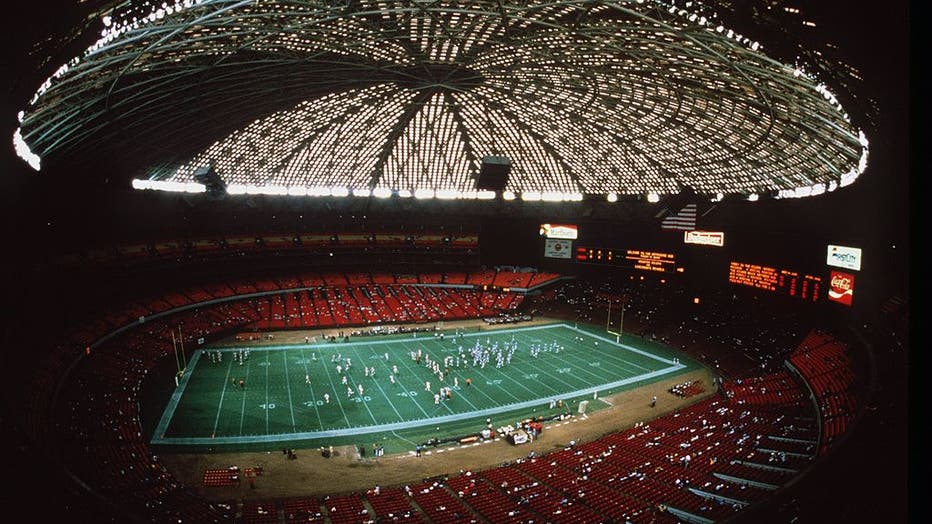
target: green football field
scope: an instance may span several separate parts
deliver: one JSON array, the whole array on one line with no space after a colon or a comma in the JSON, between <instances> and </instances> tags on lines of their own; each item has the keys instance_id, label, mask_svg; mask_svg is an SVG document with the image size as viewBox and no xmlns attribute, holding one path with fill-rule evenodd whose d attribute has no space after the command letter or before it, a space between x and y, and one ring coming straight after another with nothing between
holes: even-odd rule
<instances>
[{"instance_id":1,"label":"green football field","mask_svg":"<svg viewBox=\"0 0 932 524\"><path fill-rule=\"evenodd\" d=\"M455 333L359 339L343 343L201 349L192 354L186 372L168 402L151 440L153 445L192 449L227 447L279 449L297 444L308 446L397 441L403 448L425 438L481 430L489 417L497 424L509 424L519 416L546 416L577 408L579 400L589 400L590 410L604 406L597 398L679 373L697 366L664 347L629 336L616 343L614 336L565 324L548 325ZM442 387L450 388L450 398L436 397ZM563 409L551 405L559 399Z\"/></svg>"}]
</instances>

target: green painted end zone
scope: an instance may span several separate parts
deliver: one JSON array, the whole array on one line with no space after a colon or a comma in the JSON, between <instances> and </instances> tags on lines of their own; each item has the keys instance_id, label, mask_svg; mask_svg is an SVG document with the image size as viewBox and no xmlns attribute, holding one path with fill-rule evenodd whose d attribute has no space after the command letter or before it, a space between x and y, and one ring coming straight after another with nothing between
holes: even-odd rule
<instances>
[{"instance_id":1,"label":"green painted end zone","mask_svg":"<svg viewBox=\"0 0 932 524\"><path fill-rule=\"evenodd\" d=\"M545 416L576 408L580 400L589 399L591 409L604 405L592 400L699 367L663 346L630 336L621 340L597 331L565 324L545 325L454 334L449 332L400 338L355 340L351 342L212 349L200 349L192 355L187 372L170 398L151 440L152 445L189 449L213 449L230 446L275 449L296 444L313 445L387 441L418 442L424 437L480 430L488 417L501 424L512 423L519 414ZM440 395L441 388L450 388L450 396ZM562 409L551 404L562 400Z\"/></svg>"}]
</instances>

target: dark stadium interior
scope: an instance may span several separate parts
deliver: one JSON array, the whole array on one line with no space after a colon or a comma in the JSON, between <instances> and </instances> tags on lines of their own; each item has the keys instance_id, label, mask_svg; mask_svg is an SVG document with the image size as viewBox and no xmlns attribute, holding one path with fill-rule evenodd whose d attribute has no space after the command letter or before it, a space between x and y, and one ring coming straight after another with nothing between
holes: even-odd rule
<instances>
[{"instance_id":1,"label":"dark stadium interior","mask_svg":"<svg viewBox=\"0 0 932 524\"><path fill-rule=\"evenodd\" d=\"M841 103L865 108L864 126L871 140L869 169L851 186L832 193L799 199L728 200L700 205L702 229L726 232L728 240L723 250L683 245L681 233L660 232L656 205L638 199L616 201L587 196L577 203L229 195L217 200L206 195L134 190L130 184L140 163L183 155L139 138L139 153L55 162L36 173L14 154L10 141L21 111L40 83L63 62L94 42L93 31L81 36L76 29L93 12L115 2L38 0L7 7L3 37L4 107L1 136L6 140L0 173L4 239L0 368L6 381L0 416L6 464L0 514L12 516L7 522L131 522L145 514L93 495L94 488L62 466L56 450L45 449L55 438L38 440L28 426L38 419L55 429L50 413L31 414L29 422L24 411L34 394L29 390L42 370L36 368L92 312L107 311L110 305L190 285L308 271L421 273L470 272L509 265L578 277L579 289L566 290L585 296L590 288L633 293L626 282L634 270L542 257L543 242L537 233L540 223L574 224L580 229L577 244L591 247L636 246L677 255L687 274L669 277L683 295L670 298L664 324L645 320L641 328L646 336L656 326L673 325L675 315L712 319L718 315L742 318L742 313L760 311L759 324L749 324L766 331L768 318L859 334L869 397L849 435L775 496L738 514L733 523L905 522L919 519L915 492L927 473L922 469L924 349L909 314L922 275L914 253L920 246L920 199L926 194L925 180L912 176L918 148L912 141L919 108L910 86L917 74L910 61L913 6L905 0L868 7L858 3L808 0L794 4L819 22L819 38L837 43L838 54L859 68L865 82L853 91L877 103L843 99ZM858 274L858 296L854 308L808 302L728 284L728 261L745 260L804 273L825 274L825 245L860 246L866 265ZM351 248L325 245L200 255L192 248L179 255L141 260L92 254L127 245L153 245L171 241L322 234L478 236L478 246L456 249L447 242ZM736 10L732 23L747 24L749 35L757 25L758 8L769 3L736 0L707 2ZM211 123L202 143L187 143L192 151L256 117L246 114ZM891 300L907 305L889 315ZM700 307L683 297L704 297Z\"/></svg>"}]
</instances>

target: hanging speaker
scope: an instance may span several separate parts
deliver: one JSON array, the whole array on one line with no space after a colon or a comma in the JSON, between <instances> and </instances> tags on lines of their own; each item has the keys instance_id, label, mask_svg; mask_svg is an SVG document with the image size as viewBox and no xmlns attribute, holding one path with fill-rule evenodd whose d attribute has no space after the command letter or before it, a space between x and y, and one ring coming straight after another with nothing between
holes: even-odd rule
<instances>
[{"instance_id":1,"label":"hanging speaker","mask_svg":"<svg viewBox=\"0 0 932 524\"><path fill-rule=\"evenodd\" d=\"M504 156L487 156L482 159L480 171L476 183L476 189L500 192L504 190L507 184L511 166L511 162L509 158Z\"/></svg>"}]
</instances>

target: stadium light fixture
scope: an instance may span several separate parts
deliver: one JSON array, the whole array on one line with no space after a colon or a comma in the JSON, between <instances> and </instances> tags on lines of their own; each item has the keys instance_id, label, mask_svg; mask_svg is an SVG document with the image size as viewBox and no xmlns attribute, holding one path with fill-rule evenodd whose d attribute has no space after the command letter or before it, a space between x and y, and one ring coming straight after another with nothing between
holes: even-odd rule
<instances>
[{"instance_id":1,"label":"stadium light fixture","mask_svg":"<svg viewBox=\"0 0 932 524\"><path fill-rule=\"evenodd\" d=\"M189 193L203 193L207 191L206 185L194 182L188 182L184 184L184 192Z\"/></svg>"},{"instance_id":2,"label":"stadium light fixture","mask_svg":"<svg viewBox=\"0 0 932 524\"><path fill-rule=\"evenodd\" d=\"M542 197L541 193L536 191L525 191L520 194L521 200L526 201L541 201Z\"/></svg>"},{"instance_id":3,"label":"stadium light fixture","mask_svg":"<svg viewBox=\"0 0 932 524\"><path fill-rule=\"evenodd\" d=\"M14 133L13 142L15 153L31 167L34 171L40 171L41 167L41 158L37 155L33 153L22 137L21 128L17 128Z\"/></svg>"},{"instance_id":4,"label":"stadium light fixture","mask_svg":"<svg viewBox=\"0 0 932 524\"><path fill-rule=\"evenodd\" d=\"M246 186L242 184L229 184L227 187L227 193L231 195L241 195L246 194Z\"/></svg>"}]
</instances>

